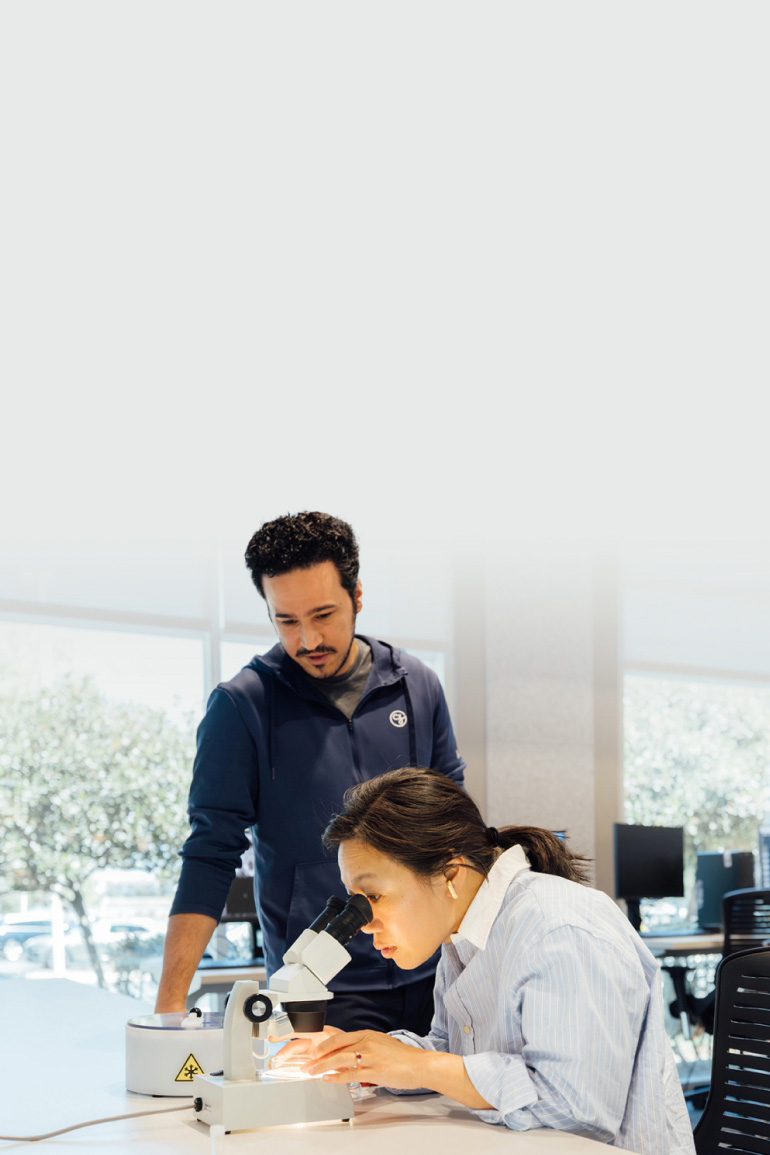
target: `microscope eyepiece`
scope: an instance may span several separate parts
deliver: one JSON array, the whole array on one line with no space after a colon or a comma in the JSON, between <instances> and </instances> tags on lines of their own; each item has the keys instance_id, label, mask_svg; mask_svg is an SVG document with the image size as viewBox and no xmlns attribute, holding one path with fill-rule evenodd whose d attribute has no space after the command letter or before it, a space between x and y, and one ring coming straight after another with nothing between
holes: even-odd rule
<instances>
[{"instance_id":1,"label":"microscope eyepiece","mask_svg":"<svg viewBox=\"0 0 770 1155\"><path fill-rule=\"evenodd\" d=\"M315 932L320 932L328 925L330 921L344 909L345 905L344 901L336 895L331 895L327 900L326 907L309 926L309 930Z\"/></svg>"},{"instance_id":2,"label":"microscope eyepiece","mask_svg":"<svg viewBox=\"0 0 770 1155\"><path fill-rule=\"evenodd\" d=\"M373 913L371 905L364 895L351 895L343 909L325 928L325 932L332 937L343 946L349 942L361 927L372 921Z\"/></svg>"},{"instance_id":3,"label":"microscope eyepiece","mask_svg":"<svg viewBox=\"0 0 770 1155\"><path fill-rule=\"evenodd\" d=\"M361 927L372 920L373 914L369 901L363 895L353 895L345 902L335 896L329 898L325 911L315 920L310 929L318 932L322 931L340 945L336 947L321 935L307 946L302 960L309 970L325 982L335 975L350 958L345 951L339 952L339 946L345 947ZM300 1000L296 999L282 999L283 1007L290 1020L293 1030L300 1032L318 1032L323 1029L327 1007L328 992L326 997ZM340 953L344 956L341 962Z\"/></svg>"}]
</instances>

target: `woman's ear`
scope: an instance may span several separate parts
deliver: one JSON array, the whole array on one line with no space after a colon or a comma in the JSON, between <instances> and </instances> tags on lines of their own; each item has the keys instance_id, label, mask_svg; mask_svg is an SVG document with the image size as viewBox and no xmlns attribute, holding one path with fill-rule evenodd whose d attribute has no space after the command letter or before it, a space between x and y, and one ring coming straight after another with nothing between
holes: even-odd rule
<instances>
[{"instance_id":1,"label":"woman's ear","mask_svg":"<svg viewBox=\"0 0 770 1155\"><path fill-rule=\"evenodd\" d=\"M456 900L458 896L456 889L453 883L454 878L458 875L459 863L449 863L444 870L444 878L445 876L448 891L451 897Z\"/></svg>"}]
</instances>

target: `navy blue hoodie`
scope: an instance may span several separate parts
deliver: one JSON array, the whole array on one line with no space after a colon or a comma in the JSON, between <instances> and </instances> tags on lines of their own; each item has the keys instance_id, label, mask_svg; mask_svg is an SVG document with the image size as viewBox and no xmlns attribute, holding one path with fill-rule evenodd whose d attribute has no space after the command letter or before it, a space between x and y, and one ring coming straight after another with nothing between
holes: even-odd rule
<instances>
[{"instance_id":1,"label":"navy blue hoodie","mask_svg":"<svg viewBox=\"0 0 770 1155\"><path fill-rule=\"evenodd\" d=\"M430 766L462 784L465 764L458 754L448 708L437 675L417 659L375 639L363 638L372 648L372 669L351 721L320 692L280 644L253 660L236 677L214 689L198 731L198 745L189 800L192 833L182 848L183 867L171 914L195 912L220 918L234 873L248 844L244 829L252 826L256 863L255 889L259 919L263 932L268 976L277 970L287 947L323 908L330 894L345 896L335 855L324 850L320 837L331 818L341 810L344 791L351 785L404 765ZM329 986L338 991L399 986L430 975L438 956L414 970L403 971L372 948L372 936L359 933L349 945L352 961Z\"/></svg>"}]
</instances>

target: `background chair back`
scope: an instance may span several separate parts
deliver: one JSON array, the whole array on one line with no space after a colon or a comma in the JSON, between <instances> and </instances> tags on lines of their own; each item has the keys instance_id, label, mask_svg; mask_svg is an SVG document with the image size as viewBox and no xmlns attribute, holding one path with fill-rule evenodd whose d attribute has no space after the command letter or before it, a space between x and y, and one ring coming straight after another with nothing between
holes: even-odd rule
<instances>
[{"instance_id":1,"label":"background chair back","mask_svg":"<svg viewBox=\"0 0 770 1155\"><path fill-rule=\"evenodd\" d=\"M722 900L722 920L724 931L724 940L723 953L725 957L731 953L770 942L770 889L757 888L730 891L724 894Z\"/></svg>"},{"instance_id":2,"label":"background chair back","mask_svg":"<svg viewBox=\"0 0 770 1155\"><path fill-rule=\"evenodd\" d=\"M770 947L740 951L722 959L716 973L716 998L711 1081L707 1103L694 1132L697 1155L718 1155L728 1148L749 1155L770 1155Z\"/></svg>"}]
</instances>

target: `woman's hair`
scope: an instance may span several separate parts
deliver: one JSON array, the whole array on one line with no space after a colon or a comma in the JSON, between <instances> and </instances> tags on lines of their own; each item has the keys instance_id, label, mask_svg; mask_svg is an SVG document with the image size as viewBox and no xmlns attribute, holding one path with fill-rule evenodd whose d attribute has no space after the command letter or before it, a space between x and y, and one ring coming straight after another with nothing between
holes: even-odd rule
<instances>
[{"instance_id":1,"label":"woman's hair","mask_svg":"<svg viewBox=\"0 0 770 1155\"><path fill-rule=\"evenodd\" d=\"M487 827L474 801L462 788L441 773L421 767L405 767L355 785L345 793L343 811L334 817L324 832L324 843L329 849L356 837L421 876L431 877L443 872L452 859L461 856L486 877L499 852L515 845L523 847L533 871L560 876L578 882L589 881L585 865L589 860L570 851L562 840L548 830L527 826Z\"/></svg>"}]
</instances>

